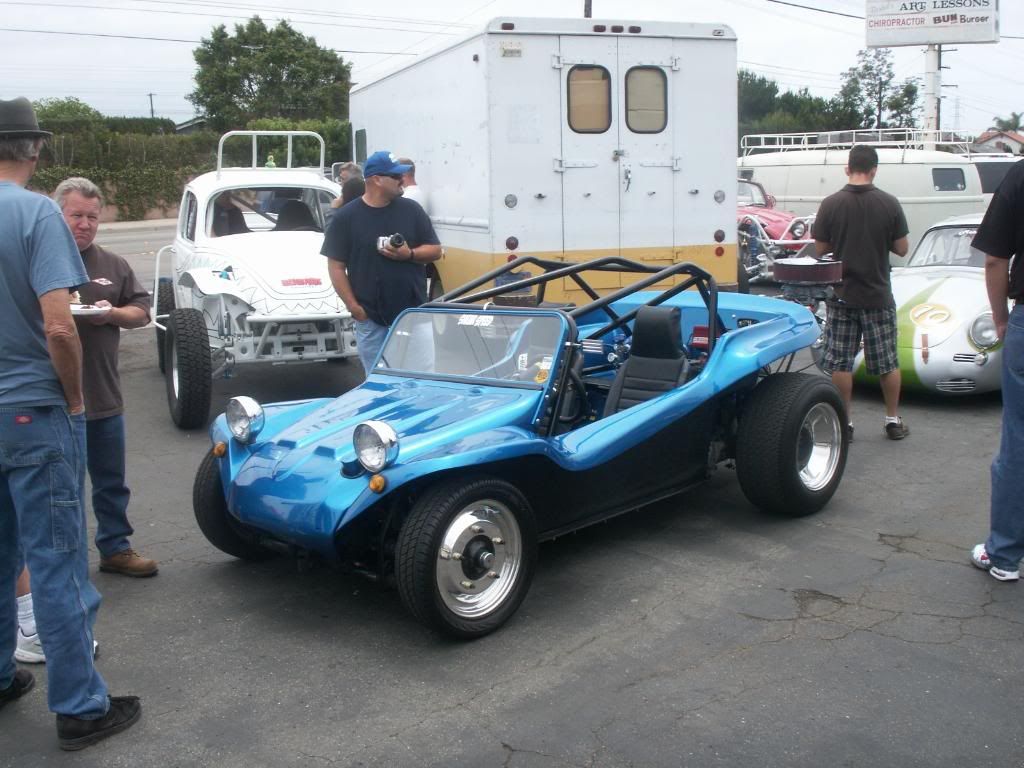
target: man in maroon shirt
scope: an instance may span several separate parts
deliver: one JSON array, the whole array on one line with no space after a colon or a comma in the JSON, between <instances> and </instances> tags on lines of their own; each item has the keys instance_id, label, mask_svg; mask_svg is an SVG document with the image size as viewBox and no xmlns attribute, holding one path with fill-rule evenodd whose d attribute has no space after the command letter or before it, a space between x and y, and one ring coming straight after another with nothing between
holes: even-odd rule
<instances>
[{"instance_id":1,"label":"man in maroon shirt","mask_svg":"<svg viewBox=\"0 0 1024 768\"><path fill-rule=\"evenodd\" d=\"M126 512L131 493L125 483L126 442L122 399L118 370L118 354L121 328L139 328L149 323L150 298L126 261L95 244L102 202L100 189L86 178L65 179L55 190L54 195L79 249L90 281L78 287L81 303L107 309L101 314L75 317L83 352L83 384L86 412L87 469L91 480L93 509L97 522L95 542L101 554L99 570L135 577L154 576L158 570L157 561L140 556L131 546L128 538L133 532ZM37 636L23 629L31 626L31 598L19 593L19 621L23 628L19 635L15 657L21 662L42 663L45 658ZM18 593L25 592L25 578L19 581Z\"/></svg>"}]
</instances>

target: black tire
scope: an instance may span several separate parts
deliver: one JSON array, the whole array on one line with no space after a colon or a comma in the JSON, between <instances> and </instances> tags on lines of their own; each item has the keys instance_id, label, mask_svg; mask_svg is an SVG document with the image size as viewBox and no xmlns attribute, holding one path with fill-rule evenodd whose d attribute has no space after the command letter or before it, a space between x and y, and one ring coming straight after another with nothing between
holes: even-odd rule
<instances>
[{"instance_id":1,"label":"black tire","mask_svg":"<svg viewBox=\"0 0 1024 768\"><path fill-rule=\"evenodd\" d=\"M395 563L397 586L404 604L419 621L445 634L460 639L475 639L496 630L515 613L528 591L536 567L537 535L534 515L525 497L512 484L493 478L482 478L444 482L427 491L414 505L399 534Z\"/></svg>"},{"instance_id":2,"label":"black tire","mask_svg":"<svg viewBox=\"0 0 1024 768\"><path fill-rule=\"evenodd\" d=\"M196 520L200 529L209 542L224 553L240 559L254 561L271 558L274 553L247 540L239 534L227 510L220 478L219 461L212 453L207 453L197 471L193 491L193 507Z\"/></svg>"},{"instance_id":3,"label":"black tire","mask_svg":"<svg viewBox=\"0 0 1024 768\"><path fill-rule=\"evenodd\" d=\"M212 385L211 357L206 326L201 313L193 309L173 309L168 317L165 341L165 378L168 404L172 420L180 429L193 429L205 426L209 419Z\"/></svg>"},{"instance_id":4,"label":"black tire","mask_svg":"<svg viewBox=\"0 0 1024 768\"><path fill-rule=\"evenodd\" d=\"M168 314L175 306L173 283L168 280L160 280L158 283L155 304L155 311L156 315ZM155 328L159 369L161 373L165 373L165 332L159 328Z\"/></svg>"},{"instance_id":5,"label":"black tire","mask_svg":"<svg viewBox=\"0 0 1024 768\"><path fill-rule=\"evenodd\" d=\"M797 373L778 373L763 379L754 389L741 414L737 438L736 462L738 478L743 492L752 503L765 511L783 516L798 517L818 512L832 497L843 475L848 451L845 408L838 390L829 380L816 375Z\"/></svg>"}]
</instances>

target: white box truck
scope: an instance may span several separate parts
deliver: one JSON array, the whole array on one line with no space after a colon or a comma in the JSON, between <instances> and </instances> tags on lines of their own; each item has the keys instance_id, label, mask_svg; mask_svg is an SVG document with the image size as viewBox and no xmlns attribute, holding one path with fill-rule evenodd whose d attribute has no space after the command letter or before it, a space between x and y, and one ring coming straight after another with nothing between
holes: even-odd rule
<instances>
[{"instance_id":1,"label":"white box truck","mask_svg":"<svg viewBox=\"0 0 1024 768\"><path fill-rule=\"evenodd\" d=\"M505 262L512 253L575 261L613 254L648 263L694 262L726 285L737 283L735 150L737 121L735 33L724 25L628 20L501 18L488 22L485 29L376 80L358 84L351 92L351 119L357 163L381 148L415 160L417 181L429 196L428 210L446 253L433 275L432 292L452 288ZM616 287L621 276L609 274L604 288ZM569 285L561 299L576 299Z\"/></svg>"}]
</instances>

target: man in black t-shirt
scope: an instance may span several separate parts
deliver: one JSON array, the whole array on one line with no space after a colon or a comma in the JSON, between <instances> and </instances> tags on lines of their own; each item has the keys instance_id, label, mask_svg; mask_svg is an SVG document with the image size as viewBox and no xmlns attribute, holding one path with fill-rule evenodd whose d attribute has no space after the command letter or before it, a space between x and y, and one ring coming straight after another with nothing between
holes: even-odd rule
<instances>
[{"instance_id":1,"label":"man in black t-shirt","mask_svg":"<svg viewBox=\"0 0 1024 768\"><path fill-rule=\"evenodd\" d=\"M410 167L399 163L394 155L386 151L379 151L370 156L364 165L365 194L339 209L330 220L321 253L329 258L329 274L335 289L354 319L358 353L368 376L385 341L389 326L402 311L426 302L426 271L424 265L441 258L442 250L429 218L418 204L402 198L402 176ZM378 239L400 234L404 242L400 245L388 245L378 248Z\"/></svg>"},{"instance_id":2,"label":"man in black t-shirt","mask_svg":"<svg viewBox=\"0 0 1024 768\"><path fill-rule=\"evenodd\" d=\"M1000 449L991 466L990 533L986 542L975 546L971 555L972 562L1000 581L1018 581L1019 564L1024 555L1024 497L1020 489L1020 479L1024 474L1024 260L1024 161L1018 161L1007 174L996 191L971 245L986 254L985 268L987 292L998 337L1003 341L1002 366L1002 389L1003 411ZM1015 302L1012 311L1008 310L1008 300Z\"/></svg>"},{"instance_id":3,"label":"man in black t-shirt","mask_svg":"<svg viewBox=\"0 0 1024 768\"><path fill-rule=\"evenodd\" d=\"M813 227L817 254L832 252L843 264L843 281L836 289L835 297L827 303L827 319L823 368L840 391L850 417L853 383L853 363L863 338L867 373L879 376L886 409L884 432L889 439L902 440L910 432L897 414L901 385L897 353L897 318L890 280L889 252L904 256L908 251L907 220L897 199L873 185L878 165L877 152L869 146L857 145L851 149L846 170L849 182L843 189L825 199L819 209ZM852 440L852 421L847 431Z\"/></svg>"}]
</instances>

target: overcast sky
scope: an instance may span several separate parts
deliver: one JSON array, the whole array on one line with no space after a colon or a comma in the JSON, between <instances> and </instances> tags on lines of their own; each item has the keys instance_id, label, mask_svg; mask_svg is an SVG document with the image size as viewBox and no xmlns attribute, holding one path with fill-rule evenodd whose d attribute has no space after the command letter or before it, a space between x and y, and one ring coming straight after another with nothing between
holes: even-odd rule
<instances>
[{"instance_id":1,"label":"overcast sky","mask_svg":"<svg viewBox=\"0 0 1024 768\"><path fill-rule=\"evenodd\" d=\"M364 81L478 28L494 16L583 16L583 0L454 0L428 3L405 0L255 0L251 3L235 0L0 0L6 11L0 24L0 97L77 97L109 115L149 115L151 96L156 115L182 122L195 114L185 96L193 89L195 43L218 24L234 25L257 13L269 24L283 18L353 64L353 81ZM864 20L789 7L769 0L593 0L593 17L629 21L649 19L726 23L737 32L739 65L776 80L783 90L807 87L816 95L831 96L840 88L840 74L855 63L857 51L865 46ZM958 45L944 56L943 87L942 127L979 133L991 125L993 116L1024 111L1024 0L1001 0L1001 43ZM894 48L897 78L923 77L925 62L923 47ZM797 4L863 17L865 0L792 0ZM187 42L109 37L100 35L179 39Z\"/></svg>"}]
</instances>

